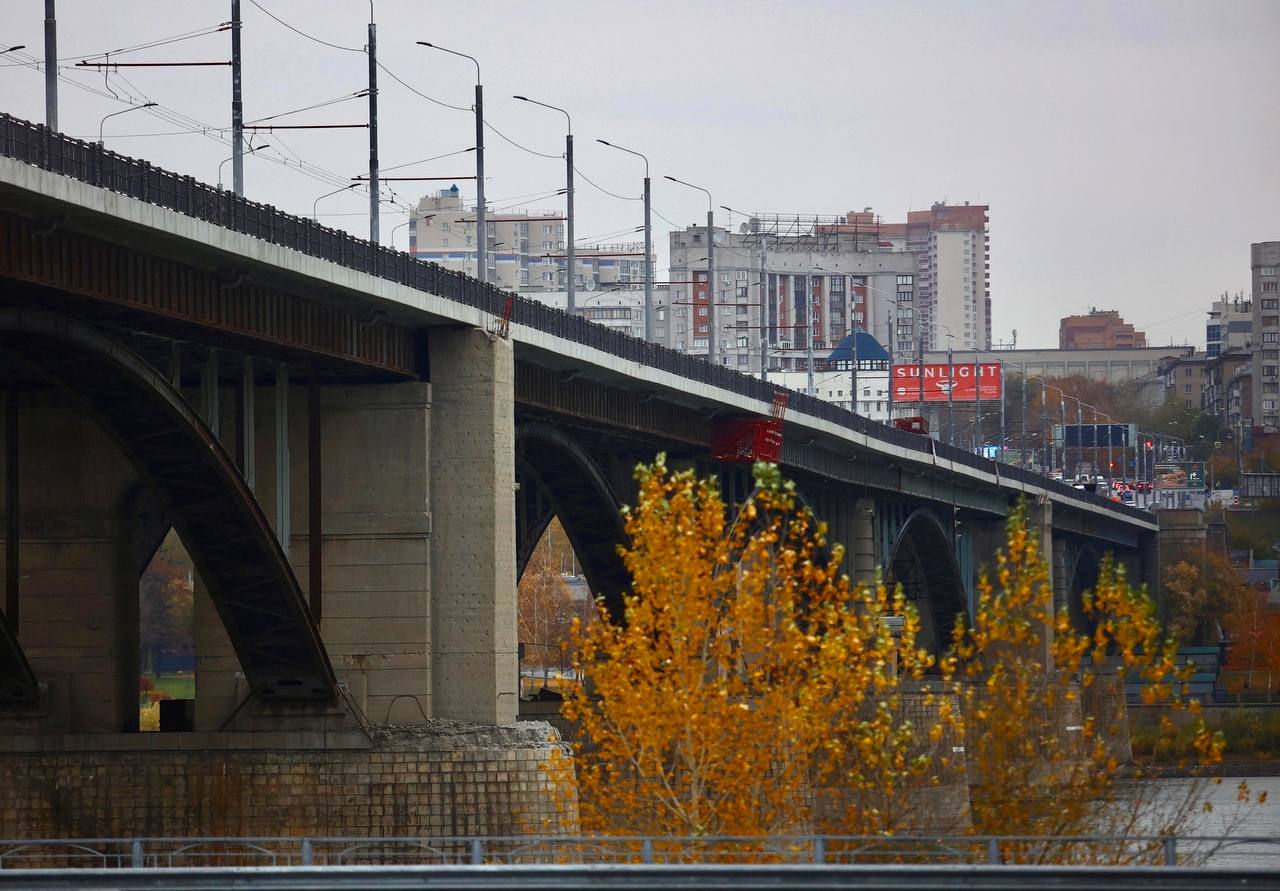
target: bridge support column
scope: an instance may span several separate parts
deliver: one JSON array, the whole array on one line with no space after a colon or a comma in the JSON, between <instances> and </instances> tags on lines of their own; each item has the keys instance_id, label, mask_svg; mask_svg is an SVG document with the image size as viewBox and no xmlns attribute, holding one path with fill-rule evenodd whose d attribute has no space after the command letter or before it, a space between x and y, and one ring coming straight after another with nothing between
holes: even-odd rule
<instances>
[{"instance_id":1,"label":"bridge support column","mask_svg":"<svg viewBox=\"0 0 1280 891\"><path fill-rule=\"evenodd\" d=\"M362 711L374 723L419 724L432 716L431 686L430 515L428 508L428 444L429 384L400 383L369 386L331 386L311 388L307 399L318 393L323 451L321 462L324 495L321 516L323 581L322 637L339 680L347 683ZM294 516L308 520L301 529L295 522L292 564L309 598L312 580L307 568L312 542L311 516L305 502L311 467L295 461ZM298 449L294 456L305 459L308 450Z\"/></svg>"},{"instance_id":2,"label":"bridge support column","mask_svg":"<svg viewBox=\"0 0 1280 891\"><path fill-rule=\"evenodd\" d=\"M511 343L476 329L432 328L429 341L431 373L430 476L432 522L431 570L434 716L495 725L512 724L517 718L515 498L514 368Z\"/></svg>"},{"instance_id":3,"label":"bridge support column","mask_svg":"<svg viewBox=\"0 0 1280 891\"><path fill-rule=\"evenodd\" d=\"M1047 500L1027 503L1027 524L1029 534L1034 537L1041 560L1047 564L1048 578L1053 603L1047 604L1051 616L1067 604L1065 557L1065 540L1055 539L1053 532L1053 503ZM1044 640L1045 650L1043 657L1046 670L1053 671L1053 627L1051 623L1045 629Z\"/></svg>"},{"instance_id":4,"label":"bridge support column","mask_svg":"<svg viewBox=\"0 0 1280 891\"><path fill-rule=\"evenodd\" d=\"M851 527L852 537L848 566L851 580L857 585L874 585L877 567L889 559L890 555L885 555L878 561L876 553L876 532L875 499L870 497L861 497L854 501Z\"/></svg>"},{"instance_id":5,"label":"bridge support column","mask_svg":"<svg viewBox=\"0 0 1280 891\"><path fill-rule=\"evenodd\" d=\"M131 519L126 515L128 496L137 484L137 476L110 438L84 415L83 409L47 392L24 402L19 433L22 459L19 478L21 511L19 564L23 600L18 638L38 678L47 684L47 697L35 719L42 730L81 733L114 733L138 728L138 577Z\"/></svg>"}]
</instances>

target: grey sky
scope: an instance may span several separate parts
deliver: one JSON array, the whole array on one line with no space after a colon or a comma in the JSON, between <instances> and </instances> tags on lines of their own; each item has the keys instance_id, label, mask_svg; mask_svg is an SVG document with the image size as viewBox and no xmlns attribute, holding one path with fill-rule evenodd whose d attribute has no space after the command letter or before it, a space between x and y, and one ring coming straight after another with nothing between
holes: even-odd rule
<instances>
[{"instance_id":1,"label":"grey sky","mask_svg":"<svg viewBox=\"0 0 1280 891\"><path fill-rule=\"evenodd\" d=\"M638 196L641 163L593 142L598 136L648 153L653 167L655 209L680 226L705 219L705 197L661 180L666 173L707 186L718 204L765 212L834 213L870 206L891 222L940 199L991 204L993 335L1003 341L1017 328L1019 347L1056 345L1058 317L1094 306L1118 309L1157 343L1204 341L1203 310L1217 293L1248 289L1248 244L1280 236L1280 2L961 3L957 2L567 2L427 2L376 0L380 60L414 87L447 103L470 106L474 71L469 62L414 46L423 39L475 55L482 65L488 119L507 136L537 151L558 156L563 147L563 117L510 99L519 92L572 112L579 169L607 190ZM290 32L243 0L246 118L256 118L358 91L366 80L364 55L325 48ZM59 0L59 55L66 60L218 24L228 18L229 2ZM383 166L467 148L475 142L470 114L432 105L383 76L380 85ZM139 111L106 122L108 146L213 182L226 149L202 135L130 137L176 129ZM121 72L149 98L219 128L229 123L229 77L225 69L131 69ZM487 135L489 196L537 208L561 208L548 194L563 185L563 162L525 153L492 133ZM368 2L256 0L282 19L329 42L358 48L364 45ZM269 134L270 154L285 146L316 165L349 177L367 171L367 136L353 130ZM279 165L251 157L246 176L249 197L309 215L314 198L332 188ZM619 236L640 221L639 202L621 201L578 183L578 236ZM42 76L27 67L0 67L0 109L33 120L43 120ZM42 48L43 0L1 0L0 44ZM63 85L62 130L95 139L101 117L121 104ZM222 33L134 54L133 60L226 59L229 39ZM321 202L326 221L367 235L362 196L340 195ZM297 116L297 122L360 122L366 111L360 99ZM421 175L467 175L472 162L466 154L404 171ZM665 269L667 223L654 218L661 266ZM101 91L103 76L71 71L68 75ZM405 218L388 209L384 234ZM416 201L414 184L401 184L400 195Z\"/></svg>"}]
</instances>

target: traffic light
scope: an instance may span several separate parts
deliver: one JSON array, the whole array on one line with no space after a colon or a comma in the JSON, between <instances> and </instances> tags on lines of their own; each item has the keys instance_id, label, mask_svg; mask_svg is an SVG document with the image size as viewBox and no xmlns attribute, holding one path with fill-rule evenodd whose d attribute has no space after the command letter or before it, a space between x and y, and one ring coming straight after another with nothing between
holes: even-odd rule
<instances>
[{"instance_id":1,"label":"traffic light","mask_svg":"<svg viewBox=\"0 0 1280 891\"><path fill-rule=\"evenodd\" d=\"M1145 443L1145 448L1149 451L1154 450L1154 441L1148 439Z\"/></svg>"}]
</instances>

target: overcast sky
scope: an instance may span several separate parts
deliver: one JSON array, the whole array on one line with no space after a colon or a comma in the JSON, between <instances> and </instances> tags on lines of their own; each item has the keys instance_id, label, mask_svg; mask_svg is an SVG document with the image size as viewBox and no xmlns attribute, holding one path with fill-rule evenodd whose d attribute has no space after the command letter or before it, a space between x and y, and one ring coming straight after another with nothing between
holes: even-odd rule
<instances>
[{"instance_id":1,"label":"overcast sky","mask_svg":"<svg viewBox=\"0 0 1280 891\"><path fill-rule=\"evenodd\" d=\"M558 156L563 149L564 117L511 99L521 93L572 112L578 168L601 187L624 196L640 195L641 163L593 142L600 137L647 153L653 166L655 210L678 226L705 220L706 197L660 179L664 173L704 185L719 204L756 211L835 214L871 206L889 222L939 200L990 204L993 338L1026 346L1056 346L1058 317L1096 307L1117 309L1156 343L1204 343L1204 312L1213 296L1249 288L1249 243L1280 237L1280 2L859 2L698 2L376 0L379 60L415 89L464 111L435 105L380 74L381 154L383 168L464 149L474 144L472 63L414 45L423 39L471 54L482 64L487 119L502 133L533 151ZM149 100L213 127L229 126L229 73L225 68L120 69L136 89L73 66L81 57L217 26L229 17L230 0L58 0L59 52L66 77L92 89ZM352 94L368 83L364 55L314 43L267 17L261 9L322 40L359 50L365 42L369 3L345 0L243 0L245 118L254 119ZM367 172L367 133L356 130L269 133L263 157L246 160L247 196L309 216L316 197L334 187L266 159L287 151L344 178ZM216 140L183 130L140 110L105 122L107 146L213 183L228 150ZM486 137L489 196L500 204L556 209L564 162L522 151L491 131ZM578 181L577 234L621 241L641 221L640 203L612 197ZM42 74L0 58L0 108L21 117L43 121ZM62 83L60 129L95 140L101 118L123 104ZM43 0L1 0L0 48L19 43L42 55ZM225 31L118 57L122 61L211 61L230 57ZM325 221L367 235L367 198L344 193L320 202ZM356 123L366 118L359 98L294 116L297 123ZM403 174L449 176L473 173L470 154L405 168ZM654 217L664 279L668 223ZM389 207L383 217L383 239L406 215ZM423 184L399 183L396 191L414 202Z\"/></svg>"}]
</instances>

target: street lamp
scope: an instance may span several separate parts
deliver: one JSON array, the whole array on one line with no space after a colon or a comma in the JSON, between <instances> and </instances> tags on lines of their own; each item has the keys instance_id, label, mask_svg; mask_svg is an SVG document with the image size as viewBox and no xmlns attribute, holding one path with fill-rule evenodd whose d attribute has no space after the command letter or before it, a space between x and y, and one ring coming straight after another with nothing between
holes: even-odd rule
<instances>
[{"instance_id":1,"label":"street lamp","mask_svg":"<svg viewBox=\"0 0 1280 891\"><path fill-rule=\"evenodd\" d=\"M234 160L236 156L233 156L221 162L218 169L218 181L217 188L220 192L223 188L222 173L226 164ZM248 149L242 154L249 155L270 147L270 144L262 144Z\"/></svg>"},{"instance_id":2,"label":"street lamp","mask_svg":"<svg viewBox=\"0 0 1280 891\"><path fill-rule=\"evenodd\" d=\"M645 316L644 325L645 341L652 342L654 338L653 327L654 308L653 303L653 277L651 211L651 184L649 162L646 156L640 152L625 148L601 139L596 140L601 144L641 158L645 165L645 174L643 182L644 246L644 298Z\"/></svg>"},{"instance_id":3,"label":"street lamp","mask_svg":"<svg viewBox=\"0 0 1280 891\"><path fill-rule=\"evenodd\" d=\"M2 50L0 50L0 54L14 52L25 49L25 45L14 45Z\"/></svg>"},{"instance_id":4,"label":"street lamp","mask_svg":"<svg viewBox=\"0 0 1280 891\"><path fill-rule=\"evenodd\" d=\"M477 227L477 277L483 282L488 282L487 263L487 217L485 197L483 91L481 81L481 73L479 61L467 54L424 41L416 41L419 45L470 60L476 67L475 101L474 106L476 137Z\"/></svg>"},{"instance_id":5,"label":"street lamp","mask_svg":"<svg viewBox=\"0 0 1280 891\"><path fill-rule=\"evenodd\" d=\"M98 144L101 148L104 144L103 129L107 119L133 111L154 107L159 103L153 102L147 102L141 105L137 105L115 112L107 114L101 119Z\"/></svg>"},{"instance_id":6,"label":"street lamp","mask_svg":"<svg viewBox=\"0 0 1280 891\"><path fill-rule=\"evenodd\" d=\"M562 108L523 96L518 95L512 97L565 115L567 128L565 157L566 163L566 178L567 268L566 304L568 313L573 314L575 310L576 265L574 233L574 176L572 122L569 112Z\"/></svg>"},{"instance_id":7,"label":"street lamp","mask_svg":"<svg viewBox=\"0 0 1280 891\"><path fill-rule=\"evenodd\" d=\"M313 222L318 222L318 202L323 199L355 188L359 184L352 183L317 197L313 203Z\"/></svg>"},{"instance_id":8,"label":"street lamp","mask_svg":"<svg viewBox=\"0 0 1280 891\"><path fill-rule=\"evenodd\" d=\"M711 193L704 188L665 174L664 178L675 183L703 192L708 198L707 226L708 300L708 361L715 365L717 344L716 309L716 297L714 251L714 205ZM694 330L696 339L696 324ZM809 339L811 344L812 339L810 334Z\"/></svg>"}]
</instances>

